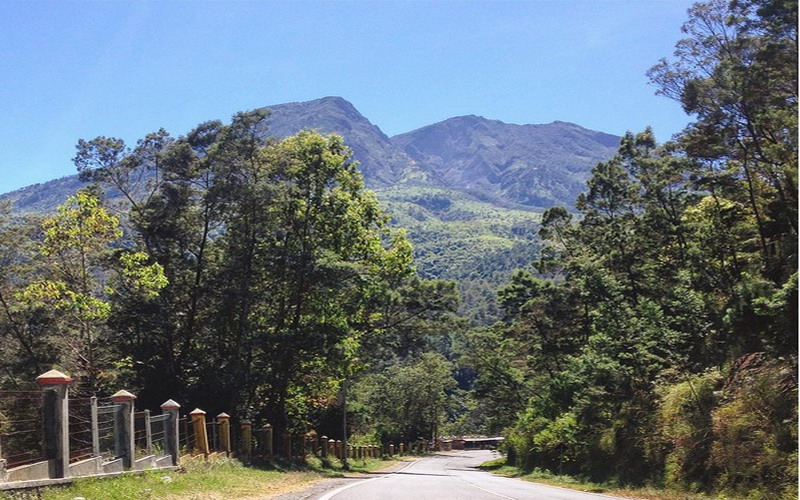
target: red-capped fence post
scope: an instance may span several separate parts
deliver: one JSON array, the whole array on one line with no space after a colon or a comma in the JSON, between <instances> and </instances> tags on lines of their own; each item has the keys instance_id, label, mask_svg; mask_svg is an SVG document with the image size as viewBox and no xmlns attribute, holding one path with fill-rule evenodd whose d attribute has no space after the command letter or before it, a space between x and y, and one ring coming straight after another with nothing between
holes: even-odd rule
<instances>
[{"instance_id":1,"label":"red-capped fence post","mask_svg":"<svg viewBox=\"0 0 800 500\"><path fill-rule=\"evenodd\" d=\"M267 459L273 459L273 446L274 442L273 435L274 431L271 424L267 423L262 428L262 432L264 443L262 448L262 452Z\"/></svg>"},{"instance_id":2,"label":"red-capped fence post","mask_svg":"<svg viewBox=\"0 0 800 500\"><path fill-rule=\"evenodd\" d=\"M115 443L115 454L118 458L122 458L124 468L129 469L133 468L134 456L134 401L137 397L126 390L121 390L110 397L116 406L114 423Z\"/></svg>"},{"instance_id":3,"label":"red-capped fence post","mask_svg":"<svg viewBox=\"0 0 800 500\"><path fill-rule=\"evenodd\" d=\"M52 476L56 478L64 478L69 476L69 440L68 417L68 385L73 379L59 371L51 370L39 376L36 380L42 389L44 430L44 457L53 463Z\"/></svg>"},{"instance_id":4,"label":"red-capped fence post","mask_svg":"<svg viewBox=\"0 0 800 500\"><path fill-rule=\"evenodd\" d=\"M206 424L206 412L198 408L189 413L190 414L192 421L195 440L195 446L197 450L203 453L206 458L210 452Z\"/></svg>"},{"instance_id":5,"label":"red-capped fence post","mask_svg":"<svg viewBox=\"0 0 800 500\"><path fill-rule=\"evenodd\" d=\"M169 399L160 406L162 413L167 415L167 419L163 423L166 452L172 457L172 465L176 466L179 465L180 455L179 445L180 441L179 436L179 410L181 406L176 402L171 399Z\"/></svg>"},{"instance_id":6,"label":"red-capped fence post","mask_svg":"<svg viewBox=\"0 0 800 500\"><path fill-rule=\"evenodd\" d=\"M240 425L241 429L241 452L244 457L250 458L252 454L252 426L251 422L247 421L242 421Z\"/></svg>"},{"instance_id":7,"label":"red-capped fence post","mask_svg":"<svg viewBox=\"0 0 800 500\"><path fill-rule=\"evenodd\" d=\"M216 419L219 429L219 438L220 444L228 457L232 456L231 455L230 422L230 416L224 412L217 415Z\"/></svg>"}]
</instances>

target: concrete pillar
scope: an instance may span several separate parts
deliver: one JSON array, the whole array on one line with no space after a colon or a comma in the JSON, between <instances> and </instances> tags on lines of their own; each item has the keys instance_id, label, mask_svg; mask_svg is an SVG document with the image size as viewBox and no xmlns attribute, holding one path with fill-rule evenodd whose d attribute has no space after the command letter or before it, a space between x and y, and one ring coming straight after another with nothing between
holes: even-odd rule
<instances>
[{"instance_id":1,"label":"concrete pillar","mask_svg":"<svg viewBox=\"0 0 800 500\"><path fill-rule=\"evenodd\" d=\"M249 458L252 454L252 426L251 422L247 421L242 421L240 425L241 431L241 452L243 456Z\"/></svg>"},{"instance_id":2,"label":"concrete pillar","mask_svg":"<svg viewBox=\"0 0 800 500\"><path fill-rule=\"evenodd\" d=\"M162 413L167 415L167 419L163 421L166 451L172 458L172 465L176 466L179 465L180 455L179 445L180 441L179 436L179 413L180 405L171 399L169 399L160 406Z\"/></svg>"},{"instance_id":3,"label":"concrete pillar","mask_svg":"<svg viewBox=\"0 0 800 500\"><path fill-rule=\"evenodd\" d=\"M114 421L115 441L115 454L118 458L122 458L124 468L129 469L133 467L134 455L134 401L137 397L126 390L121 390L111 396L111 400L115 403L115 417Z\"/></svg>"},{"instance_id":4,"label":"concrete pillar","mask_svg":"<svg viewBox=\"0 0 800 500\"><path fill-rule=\"evenodd\" d=\"M203 454L207 457L210 452L206 424L206 412L198 408L189 413L191 418L195 440L195 449Z\"/></svg>"},{"instance_id":5,"label":"concrete pillar","mask_svg":"<svg viewBox=\"0 0 800 500\"><path fill-rule=\"evenodd\" d=\"M224 412L217 415L216 420L218 425L219 439L219 445L229 458L232 451L231 444L230 421L230 416Z\"/></svg>"},{"instance_id":6,"label":"concrete pillar","mask_svg":"<svg viewBox=\"0 0 800 500\"><path fill-rule=\"evenodd\" d=\"M90 418L91 426L92 448L92 453L94 457L100 456L99 433L99 422L98 401L96 396L92 396L90 399Z\"/></svg>"},{"instance_id":7,"label":"concrete pillar","mask_svg":"<svg viewBox=\"0 0 800 500\"><path fill-rule=\"evenodd\" d=\"M68 477L69 469L69 440L68 417L68 384L74 379L56 370L51 370L39 376L36 380L42 391L43 405L44 457L53 464L51 471L51 477L56 478Z\"/></svg>"},{"instance_id":8,"label":"concrete pillar","mask_svg":"<svg viewBox=\"0 0 800 500\"><path fill-rule=\"evenodd\" d=\"M153 455L152 434L151 420L150 410L144 410L144 415L146 446L147 455Z\"/></svg>"}]
</instances>

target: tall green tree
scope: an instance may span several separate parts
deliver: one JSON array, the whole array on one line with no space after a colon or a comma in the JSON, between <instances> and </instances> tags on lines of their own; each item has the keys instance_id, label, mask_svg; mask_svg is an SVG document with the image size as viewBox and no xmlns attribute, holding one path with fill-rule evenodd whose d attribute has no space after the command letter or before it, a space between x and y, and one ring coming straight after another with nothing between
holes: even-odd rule
<instances>
[{"instance_id":1,"label":"tall green tree","mask_svg":"<svg viewBox=\"0 0 800 500\"><path fill-rule=\"evenodd\" d=\"M45 263L43 276L29 284L17 294L18 298L33 308L54 308L59 314L58 328L62 342L62 361L84 384L86 389L93 394L99 391L113 361L123 356L110 350L108 332L105 326L111 314L110 296L129 294L152 300L166 284L162 267L156 263L149 263L147 255L141 252L114 251L112 246L122 235L117 218L110 215L102 206L97 194L90 191L80 191L59 207L56 215L47 218L42 222L43 240L37 251ZM116 271L116 279L114 288L105 279L111 271Z\"/></svg>"}]
</instances>

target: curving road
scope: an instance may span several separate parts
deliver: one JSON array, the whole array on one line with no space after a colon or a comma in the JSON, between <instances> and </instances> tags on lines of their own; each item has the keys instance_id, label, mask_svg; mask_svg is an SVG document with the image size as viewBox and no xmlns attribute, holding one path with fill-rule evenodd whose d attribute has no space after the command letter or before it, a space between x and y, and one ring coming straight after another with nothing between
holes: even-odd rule
<instances>
[{"instance_id":1,"label":"curving road","mask_svg":"<svg viewBox=\"0 0 800 500\"><path fill-rule=\"evenodd\" d=\"M474 467L487 460L498 457L495 453L490 451L468 451L464 452L442 453L423 458L398 471L351 483L331 491L312 497L317 500L472 500L496 500L500 499L517 500L537 499L572 500L597 500L601 498L618 498L605 495L581 492L498 476L480 470Z\"/></svg>"}]
</instances>

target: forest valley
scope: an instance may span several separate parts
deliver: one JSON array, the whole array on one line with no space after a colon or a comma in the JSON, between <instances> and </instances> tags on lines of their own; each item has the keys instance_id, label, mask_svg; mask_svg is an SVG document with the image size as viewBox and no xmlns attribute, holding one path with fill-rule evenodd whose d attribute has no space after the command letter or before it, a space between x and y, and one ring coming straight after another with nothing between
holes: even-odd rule
<instances>
[{"instance_id":1,"label":"forest valley","mask_svg":"<svg viewBox=\"0 0 800 500\"><path fill-rule=\"evenodd\" d=\"M79 142L74 162L83 178L95 183L66 200L54 215L24 217L5 206L0 215L0 389L27 388L37 375L56 366L77 379L77 393L105 395L122 387L137 393L139 403L153 408L168 398L214 413L223 411L283 430L315 429L335 438L341 434L342 386L347 385L349 432L356 444L455 435L502 433L509 462L527 469L540 468L623 485L653 485L680 490L771 498L797 498L797 3L792 0L713 0L693 6L673 57L657 63L647 74L662 95L678 100L693 121L671 141L658 145L650 130L625 135L614 158L598 164L574 208L552 207L545 211L538 231L544 245L531 271L521 270L496 291L504 319L490 326L477 326L460 314L456 282L418 278L406 232L394 226L364 182L341 137L306 132L281 140L264 137L265 112L238 112L229 124L207 121L180 138L159 129L129 149L121 140L103 137ZM124 204L105 204L104 191L126 200Z\"/></svg>"}]
</instances>

